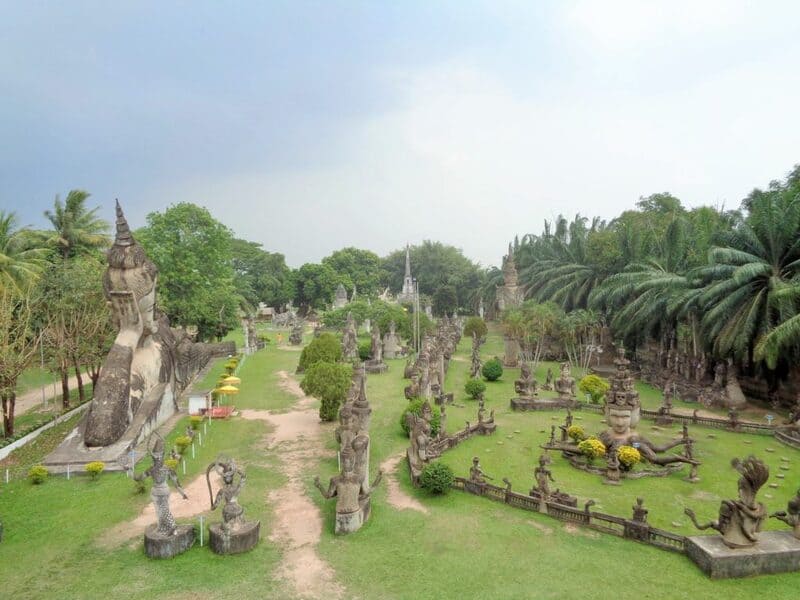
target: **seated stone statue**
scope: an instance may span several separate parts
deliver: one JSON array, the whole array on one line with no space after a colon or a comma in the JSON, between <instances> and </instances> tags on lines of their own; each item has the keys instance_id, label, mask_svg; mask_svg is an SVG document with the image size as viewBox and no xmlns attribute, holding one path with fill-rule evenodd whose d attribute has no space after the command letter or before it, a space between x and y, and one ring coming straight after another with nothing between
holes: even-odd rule
<instances>
[{"instance_id":1,"label":"seated stone statue","mask_svg":"<svg viewBox=\"0 0 800 600\"><path fill-rule=\"evenodd\" d=\"M484 473L480 465L479 461L479 457L473 457L472 465L470 469L470 482L478 484L485 484L487 479L492 480L493 478Z\"/></svg>"},{"instance_id":2,"label":"seated stone statue","mask_svg":"<svg viewBox=\"0 0 800 600\"><path fill-rule=\"evenodd\" d=\"M555 383L555 389L558 393L559 399L566 400L574 399L576 396L576 383L570 372L570 366L568 362L562 362L560 368L560 376Z\"/></svg>"},{"instance_id":3,"label":"seated stone statue","mask_svg":"<svg viewBox=\"0 0 800 600\"><path fill-rule=\"evenodd\" d=\"M538 385L535 378L532 374L530 365L526 362L522 362L520 368L521 373L520 378L515 381L515 391L518 396L522 398L532 398L538 396Z\"/></svg>"},{"instance_id":4,"label":"seated stone statue","mask_svg":"<svg viewBox=\"0 0 800 600\"><path fill-rule=\"evenodd\" d=\"M729 548L740 548L754 546L758 540L758 535L767 516L765 505L756 501L757 492L766 482L769 476L769 469L763 462L753 456L749 456L743 461L736 459L732 460L732 465L741 475L738 485L739 495L739 500L723 500L720 507L718 520L702 525L698 523L694 511L686 507L685 513L699 530L711 528L721 532L723 541Z\"/></svg>"}]
</instances>

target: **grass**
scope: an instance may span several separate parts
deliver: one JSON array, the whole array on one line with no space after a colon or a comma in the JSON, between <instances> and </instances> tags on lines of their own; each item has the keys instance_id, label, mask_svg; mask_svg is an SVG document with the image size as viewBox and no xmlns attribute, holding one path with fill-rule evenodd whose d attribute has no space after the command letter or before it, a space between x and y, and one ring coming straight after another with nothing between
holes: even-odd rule
<instances>
[{"instance_id":1,"label":"grass","mask_svg":"<svg viewBox=\"0 0 800 600\"><path fill-rule=\"evenodd\" d=\"M324 501L311 483L315 473L325 479L336 472L336 459L322 458L305 473L306 490L323 512L324 530L317 552L331 565L350 598L572 598L586 595L670 599L706 597L792 597L800 584L800 573L727 581L710 581L685 557L592 531L569 529L556 520L457 492L435 498L412 488L403 462L397 475L402 489L426 505L429 515L388 506L385 483L374 492L372 518L356 535L333 536L334 501ZM234 418L214 424L195 460L188 459L185 483L201 473L220 451L246 462L248 481L241 498L249 517L262 519L262 539L256 551L240 556L217 557L206 548L196 548L170 561L150 561L142 554L141 539L108 550L96 542L106 531L137 516L149 497L134 494L132 482L123 475L103 474L98 480L53 478L39 487L20 480L0 488L0 509L7 535L0 547L0 575L7 597L44 598L60 597L179 598L292 597L275 576L284 550L271 542L273 507L268 492L281 484L278 453L264 450L265 423ZM702 519L715 517L720 498L735 496L737 475L729 466L730 458L752 452L768 461L774 472L787 473L779 489L764 488L761 497L771 511L783 509L797 481L798 453L766 437L693 427L702 481L692 486L678 476L625 482L617 488L602 485L598 477L571 468L562 457L554 457L552 467L557 486L584 499L592 497L604 511L628 516L637 496L644 496L652 524L683 533L691 533L681 509L691 505ZM466 475L472 456L478 455L486 472L498 479L509 477L518 491L529 489L540 444L549 437L550 426L562 422L563 412L513 413L507 408L519 370L507 369L499 382L487 384L486 407L494 410L499 429L494 436L471 439L442 457L459 474ZM403 398L402 360L393 360L387 373L368 377L367 390L371 405L372 473L384 459L404 451L408 444L397 421L407 401ZM279 387L280 371L294 372L299 352L272 344L246 360L240 371L241 391L231 402L242 408L287 410L294 398ZM476 418L477 405L462 391L469 366L469 340L464 340L448 372L446 390L455 392L456 406L448 407L448 428L451 432ZM60 426L58 432L47 432L20 462L37 461L71 426ZM600 415L576 412L576 421L592 432L601 430ZM653 432L650 421L642 421L639 431L655 440L677 435L679 428ZM502 340L493 333L484 348L484 356L502 355ZM643 402L659 401L660 392L644 385ZM780 456L791 457L789 472L776 470ZM187 423L180 421L171 436L183 431ZM536 375L542 382L547 365L541 365ZM332 434L326 446L336 447Z\"/></svg>"}]
</instances>

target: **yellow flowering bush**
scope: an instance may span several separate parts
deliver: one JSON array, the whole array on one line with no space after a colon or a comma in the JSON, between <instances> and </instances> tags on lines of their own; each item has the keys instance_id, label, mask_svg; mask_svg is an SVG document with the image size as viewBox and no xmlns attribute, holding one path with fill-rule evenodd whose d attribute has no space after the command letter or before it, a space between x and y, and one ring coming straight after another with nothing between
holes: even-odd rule
<instances>
[{"instance_id":1,"label":"yellow flowering bush","mask_svg":"<svg viewBox=\"0 0 800 600\"><path fill-rule=\"evenodd\" d=\"M617 453L620 464L624 466L626 469L630 469L636 464L640 462L642 458L639 450L631 446L624 445L619 448Z\"/></svg>"},{"instance_id":2,"label":"yellow flowering bush","mask_svg":"<svg viewBox=\"0 0 800 600\"><path fill-rule=\"evenodd\" d=\"M579 425L571 425L567 430L567 434L569 438L576 442L576 443L586 439L586 435L584 429Z\"/></svg>"},{"instance_id":3,"label":"yellow flowering bush","mask_svg":"<svg viewBox=\"0 0 800 600\"><path fill-rule=\"evenodd\" d=\"M86 464L85 469L92 479L96 479L103 471L105 467L104 462L100 461L94 461Z\"/></svg>"},{"instance_id":4,"label":"yellow flowering bush","mask_svg":"<svg viewBox=\"0 0 800 600\"><path fill-rule=\"evenodd\" d=\"M164 460L164 465L174 471L176 470L179 463L180 462L176 459L170 458Z\"/></svg>"},{"instance_id":5,"label":"yellow flowering bush","mask_svg":"<svg viewBox=\"0 0 800 600\"><path fill-rule=\"evenodd\" d=\"M581 441L578 445L578 450L587 457L590 461L602 457L606 455L606 448L602 441L593 437Z\"/></svg>"}]
</instances>

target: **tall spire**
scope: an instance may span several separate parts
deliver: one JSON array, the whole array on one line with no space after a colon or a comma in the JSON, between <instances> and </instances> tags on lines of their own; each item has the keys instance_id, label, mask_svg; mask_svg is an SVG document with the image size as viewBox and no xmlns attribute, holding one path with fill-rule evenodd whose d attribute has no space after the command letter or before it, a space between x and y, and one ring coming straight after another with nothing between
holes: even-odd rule
<instances>
[{"instance_id":1,"label":"tall spire","mask_svg":"<svg viewBox=\"0 0 800 600\"><path fill-rule=\"evenodd\" d=\"M409 243L408 243L406 248L405 269L405 278L410 280L411 276L410 253Z\"/></svg>"},{"instance_id":2,"label":"tall spire","mask_svg":"<svg viewBox=\"0 0 800 600\"><path fill-rule=\"evenodd\" d=\"M117 198L116 203L116 232L115 245L120 246L130 246L134 244L134 241L128 225L119 202Z\"/></svg>"}]
</instances>

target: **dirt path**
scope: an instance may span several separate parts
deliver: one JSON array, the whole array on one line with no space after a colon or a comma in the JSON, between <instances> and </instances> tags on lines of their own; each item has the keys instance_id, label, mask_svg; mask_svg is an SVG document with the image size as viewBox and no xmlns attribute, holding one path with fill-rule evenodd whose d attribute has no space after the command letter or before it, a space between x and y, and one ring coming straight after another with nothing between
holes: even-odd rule
<instances>
[{"instance_id":1,"label":"dirt path","mask_svg":"<svg viewBox=\"0 0 800 600\"><path fill-rule=\"evenodd\" d=\"M15 412L16 416L20 416L33 408L42 404L42 387L37 387L17 396L15 408ZM60 408L61 388L60 380L56 386L55 391L52 382L44 386L44 395L48 401L57 398L56 402ZM77 376L72 376L68 382L70 390L77 389ZM92 380L87 374L83 374L83 379L84 385ZM52 402L49 406L56 406Z\"/></svg>"},{"instance_id":2,"label":"dirt path","mask_svg":"<svg viewBox=\"0 0 800 600\"><path fill-rule=\"evenodd\" d=\"M288 480L284 486L270 492L268 498L275 511L275 524L270 539L286 548L282 563L278 568L277 575L285 580L293 589L295 598L342 598L345 589L336 581L334 571L317 553L316 548L322 534L323 522L319 509L306 494L306 482L310 477L308 466L325 451L321 436L326 431L321 427L313 399L305 396L296 381L285 371L281 371L279 386L299 398L293 410L283 414L272 414L267 411L242 410L242 418L266 420L275 428L268 436L268 450L275 450L282 463L282 469Z\"/></svg>"},{"instance_id":3,"label":"dirt path","mask_svg":"<svg viewBox=\"0 0 800 600\"><path fill-rule=\"evenodd\" d=\"M396 477L396 470L398 466L405 458L405 453L401 453L385 460L380 467L384 471L384 476L387 486L387 500L390 505L399 509L406 509L415 510L425 514L429 513L428 509L416 499L408 495L402 490Z\"/></svg>"},{"instance_id":4,"label":"dirt path","mask_svg":"<svg viewBox=\"0 0 800 600\"><path fill-rule=\"evenodd\" d=\"M170 508L174 517L179 520L190 518L210 511L210 502L207 483L204 475L200 475L183 487L189 499L184 499L174 488L170 495ZM132 538L136 538L137 545L147 525L157 521L153 504L149 502L137 517L130 521L122 523L104 532L96 541L99 546L106 549L113 548ZM216 490L220 487L219 474L211 473L212 488Z\"/></svg>"}]
</instances>

